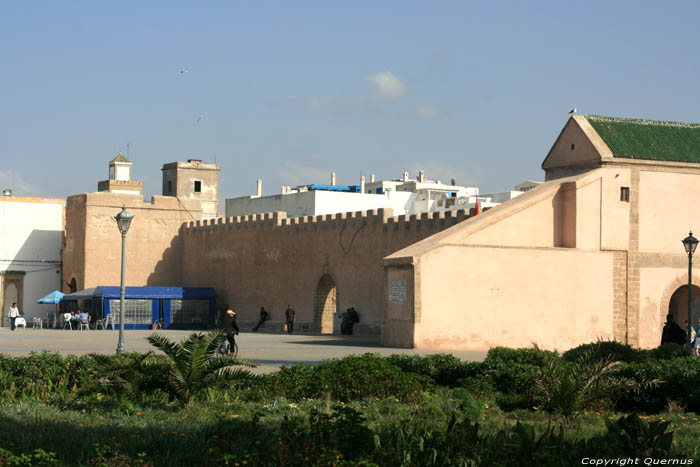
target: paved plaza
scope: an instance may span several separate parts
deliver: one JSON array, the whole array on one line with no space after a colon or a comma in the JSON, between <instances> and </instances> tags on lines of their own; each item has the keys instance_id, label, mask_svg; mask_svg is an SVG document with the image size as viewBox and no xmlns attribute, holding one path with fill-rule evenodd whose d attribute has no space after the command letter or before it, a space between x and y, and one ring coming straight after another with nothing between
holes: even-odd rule
<instances>
[{"instance_id":1,"label":"paved plaza","mask_svg":"<svg viewBox=\"0 0 700 467\"><path fill-rule=\"evenodd\" d=\"M275 371L283 365L288 365L298 362L310 364L316 364L325 359L337 358L352 354L375 353L385 356L393 354L422 355L438 353L451 353L462 360L479 361L485 359L486 351L447 351L391 348L383 347L379 344L379 338L338 335L321 335L277 334L245 332L236 337L239 347L240 357L259 365L254 371L258 373L267 373ZM110 354L115 352L118 339L118 331L106 330L72 331L68 330L20 328L13 332L6 328L0 328L0 353L16 356L21 356L44 350L65 355L81 355L93 353ZM163 330L157 331L135 330L125 330L125 351L147 352L154 349L144 338L154 332L178 341L194 331Z\"/></svg>"}]
</instances>

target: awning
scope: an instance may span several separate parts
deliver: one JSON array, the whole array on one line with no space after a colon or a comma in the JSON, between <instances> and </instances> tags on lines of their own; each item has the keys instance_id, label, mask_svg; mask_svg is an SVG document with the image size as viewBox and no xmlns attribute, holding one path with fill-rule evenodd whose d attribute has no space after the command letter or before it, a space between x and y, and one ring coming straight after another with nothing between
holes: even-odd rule
<instances>
[{"instance_id":1,"label":"awning","mask_svg":"<svg viewBox=\"0 0 700 467\"><path fill-rule=\"evenodd\" d=\"M69 301L86 300L101 297L100 292L98 288L89 288L83 290L67 294L62 298L62 301Z\"/></svg>"},{"instance_id":2,"label":"awning","mask_svg":"<svg viewBox=\"0 0 700 467\"><path fill-rule=\"evenodd\" d=\"M211 299L218 296L213 288L195 287L125 287L125 299ZM120 287L116 286L99 286L68 294L63 297L63 301L72 301L97 298L116 299L120 298Z\"/></svg>"}]
</instances>

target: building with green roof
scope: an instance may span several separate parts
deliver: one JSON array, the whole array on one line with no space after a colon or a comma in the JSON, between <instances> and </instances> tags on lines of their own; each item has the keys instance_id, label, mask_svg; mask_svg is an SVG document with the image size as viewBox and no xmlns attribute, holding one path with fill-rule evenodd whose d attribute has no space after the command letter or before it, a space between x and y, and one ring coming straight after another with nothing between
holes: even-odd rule
<instances>
[{"instance_id":1,"label":"building with green roof","mask_svg":"<svg viewBox=\"0 0 700 467\"><path fill-rule=\"evenodd\" d=\"M547 179L559 178L608 164L647 164L670 167L696 167L700 162L700 124L611 117L592 115L574 115L568 121L542 164Z\"/></svg>"}]
</instances>

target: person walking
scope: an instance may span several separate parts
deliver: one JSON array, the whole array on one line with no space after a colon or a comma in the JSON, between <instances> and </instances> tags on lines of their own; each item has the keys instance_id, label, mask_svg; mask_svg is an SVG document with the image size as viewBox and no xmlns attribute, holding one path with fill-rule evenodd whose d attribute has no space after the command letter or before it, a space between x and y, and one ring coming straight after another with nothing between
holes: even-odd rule
<instances>
[{"instance_id":1,"label":"person walking","mask_svg":"<svg viewBox=\"0 0 700 467\"><path fill-rule=\"evenodd\" d=\"M296 318L296 313L294 309L292 307L289 303L288 307L285 312L285 316L287 328L287 332L290 334L293 332L294 322Z\"/></svg>"},{"instance_id":2,"label":"person walking","mask_svg":"<svg viewBox=\"0 0 700 467\"><path fill-rule=\"evenodd\" d=\"M15 323L17 318L21 316L21 315L16 302L13 302L11 307L9 310L9 315L11 323L11 329L13 332L16 328L16 327Z\"/></svg>"},{"instance_id":3,"label":"person walking","mask_svg":"<svg viewBox=\"0 0 700 467\"><path fill-rule=\"evenodd\" d=\"M261 306L259 314L259 320L255 327L254 326L253 331L257 331L263 323L269 319L269 315L267 311Z\"/></svg>"},{"instance_id":4,"label":"person walking","mask_svg":"<svg viewBox=\"0 0 700 467\"><path fill-rule=\"evenodd\" d=\"M226 339L229 344L229 354L235 352L235 336L239 334L239 327L237 321L235 317L236 313L232 309L228 309L225 316L222 318L221 325L225 333Z\"/></svg>"}]
</instances>

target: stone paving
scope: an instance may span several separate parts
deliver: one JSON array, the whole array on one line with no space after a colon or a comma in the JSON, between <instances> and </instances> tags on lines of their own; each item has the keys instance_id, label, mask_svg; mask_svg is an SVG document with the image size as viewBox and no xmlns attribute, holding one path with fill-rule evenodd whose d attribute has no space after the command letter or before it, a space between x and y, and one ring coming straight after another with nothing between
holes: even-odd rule
<instances>
[{"instance_id":1,"label":"stone paving","mask_svg":"<svg viewBox=\"0 0 700 467\"><path fill-rule=\"evenodd\" d=\"M424 355L438 353L451 353L462 360L479 361L485 359L486 351L448 351L389 348L380 346L378 337L366 337L338 335L320 335L280 334L244 332L237 337L239 348L239 357L253 362L258 366L253 372L260 373L267 373L275 371L283 365L289 365L297 362L316 364L325 359L341 357L352 354L375 353L386 356L393 354ZM115 352L118 339L118 331L105 330L69 330L20 328L15 331L5 328L0 328L0 353L16 356L21 356L45 350L66 355L70 354L81 355L93 353L110 354ZM166 331L125 330L125 351L145 352L154 349L144 338L152 332L157 332L173 340L179 340L194 331Z\"/></svg>"}]
</instances>

